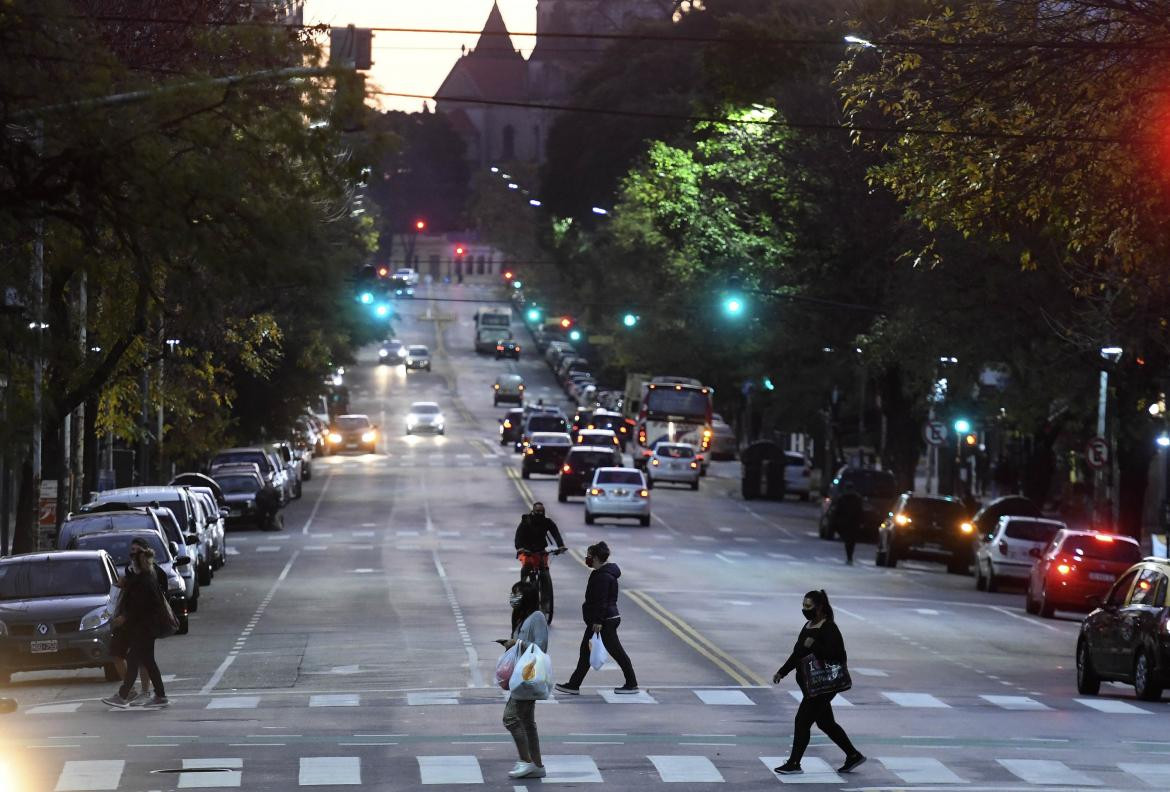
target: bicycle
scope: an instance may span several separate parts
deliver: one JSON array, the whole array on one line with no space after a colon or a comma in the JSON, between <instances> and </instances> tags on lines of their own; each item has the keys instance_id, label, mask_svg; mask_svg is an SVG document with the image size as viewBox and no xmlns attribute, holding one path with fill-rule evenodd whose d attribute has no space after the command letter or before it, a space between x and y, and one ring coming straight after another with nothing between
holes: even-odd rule
<instances>
[{"instance_id":1,"label":"bicycle","mask_svg":"<svg viewBox=\"0 0 1170 792\"><path fill-rule=\"evenodd\" d=\"M564 553L564 549L533 551L521 550L517 551L517 557L521 562L521 569L520 582L529 582L536 587L541 611L545 614L547 622L552 625L554 610L554 598L552 580L549 571L549 556Z\"/></svg>"}]
</instances>

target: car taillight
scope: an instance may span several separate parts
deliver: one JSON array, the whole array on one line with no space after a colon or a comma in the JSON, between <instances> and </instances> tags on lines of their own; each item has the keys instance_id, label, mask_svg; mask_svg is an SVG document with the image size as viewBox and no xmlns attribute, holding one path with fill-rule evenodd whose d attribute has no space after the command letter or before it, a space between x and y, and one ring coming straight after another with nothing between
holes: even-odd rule
<instances>
[{"instance_id":1,"label":"car taillight","mask_svg":"<svg viewBox=\"0 0 1170 792\"><path fill-rule=\"evenodd\" d=\"M514 349L517 353L521 351L521 347L519 346L515 346Z\"/></svg>"},{"instance_id":2,"label":"car taillight","mask_svg":"<svg viewBox=\"0 0 1170 792\"><path fill-rule=\"evenodd\" d=\"M590 488L590 495L597 496L604 495L605 491L599 488Z\"/></svg>"},{"instance_id":3,"label":"car taillight","mask_svg":"<svg viewBox=\"0 0 1170 792\"><path fill-rule=\"evenodd\" d=\"M1005 540L1000 540L997 545L1001 555L1006 556L1008 553L1008 545Z\"/></svg>"},{"instance_id":4,"label":"car taillight","mask_svg":"<svg viewBox=\"0 0 1170 792\"><path fill-rule=\"evenodd\" d=\"M1067 575L1071 572L1071 567L1065 563L1061 563L1056 566L1057 571L1062 575Z\"/></svg>"},{"instance_id":5,"label":"car taillight","mask_svg":"<svg viewBox=\"0 0 1170 792\"><path fill-rule=\"evenodd\" d=\"M698 463L693 461L690 464L690 469L694 469L698 468Z\"/></svg>"},{"instance_id":6,"label":"car taillight","mask_svg":"<svg viewBox=\"0 0 1170 792\"><path fill-rule=\"evenodd\" d=\"M659 466L660 462L657 458L655 458L651 460L651 464L655 466Z\"/></svg>"},{"instance_id":7,"label":"car taillight","mask_svg":"<svg viewBox=\"0 0 1170 792\"><path fill-rule=\"evenodd\" d=\"M525 450L525 454L528 455L532 455L536 452L535 451L532 447L527 447Z\"/></svg>"},{"instance_id":8,"label":"car taillight","mask_svg":"<svg viewBox=\"0 0 1170 792\"><path fill-rule=\"evenodd\" d=\"M501 345L497 345L496 350L499 351L503 351L504 347Z\"/></svg>"},{"instance_id":9,"label":"car taillight","mask_svg":"<svg viewBox=\"0 0 1170 792\"><path fill-rule=\"evenodd\" d=\"M639 491L639 496L644 498L648 498L649 494L648 490L644 489L643 489Z\"/></svg>"},{"instance_id":10,"label":"car taillight","mask_svg":"<svg viewBox=\"0 0 1170 792\"><path fill-rule=\"evenodd\" d=\"M572 472L571 466L567 464L565 464L562 468L562 473L568 474Z\"/></svg>"},{"instance_id":11,"label":"car taillight","mask_svg":"<svg viewBox=\"0 0 1170 792\"><path fill-rule=\"evenodd\" d=\"M503 424L503 427L508 429L512 428L513 425L510 420L505 420Z\"/></svg>"}]
</instances>

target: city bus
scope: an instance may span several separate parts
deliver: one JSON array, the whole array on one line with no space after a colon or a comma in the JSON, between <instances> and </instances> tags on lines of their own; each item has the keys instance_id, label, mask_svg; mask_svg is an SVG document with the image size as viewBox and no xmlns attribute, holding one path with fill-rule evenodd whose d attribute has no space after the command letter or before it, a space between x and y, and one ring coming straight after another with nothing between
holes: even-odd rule
<instances>
[{"instance_id":1,"label":"city bus","mask_svg":"<svg viewBox=\"0 0 1170 792\"><path fill-rule=\"evenodd\" d=\"M635 465L642 467L655 444L662 441L691 443L701 452L707 451L711 443L713 415L713 389L692 378L660 376L653 378L643 385L636 427L637 449L635 453Z\"/></svg>"}]
</instances>

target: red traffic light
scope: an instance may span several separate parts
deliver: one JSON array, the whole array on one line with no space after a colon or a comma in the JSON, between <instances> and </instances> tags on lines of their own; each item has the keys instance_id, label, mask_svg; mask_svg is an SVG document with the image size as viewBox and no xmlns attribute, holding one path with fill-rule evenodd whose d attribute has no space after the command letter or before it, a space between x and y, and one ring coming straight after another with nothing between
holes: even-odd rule
<instances>
[{"instance_id":1,"label":"red traffic light","mask_svg":"<svg viewBox=\"0 0 1170 792\"><path fill-rule=\"evenodd\" d=\"M567 317L562 317L559 322L561 327L567 329L572 326L573 323L571 318Z\"/></svg>"},{"instance_id":2,"label":"red traffic light","mask_svg":"<svg viewBox=\"0 0 1170 792\"><path fill-rule=\"evenodd\" d=\"M388 267L384 266L378 266L377 273L378 277L384 278L388 276L389 272Z\"/></svg>"},{"instance_id":3,"label":"red traffic light","mask_svg":"<svg viewBox=\"0 0 1170 792\"><path fill-rule=\"evenodd\" d=\"M426 221L420 219L415 222L415 226L416 230L421 231L425 230L426 226Z\"/></svg>"},{"instance_id":4,"label":"red traffic light","mask_svg":"<svg viewBox=\"0 0 1170 792\"><path fill-rule=\"evenodd\" d=\"M456 256L463 256L465 253L465 248L461 245L457 245L454 250Z\"/></svg>"},{"instance_id":5,"label":"red traffic light","mask_svg":"<svg viewBox=\"0 0 1170 792\"><path fill-rule=\"evenodd\" d=\"M510 270L506 270L503 274L504 279L509 281L513 279L514 273Z\"/></svg>"}]
</instances>

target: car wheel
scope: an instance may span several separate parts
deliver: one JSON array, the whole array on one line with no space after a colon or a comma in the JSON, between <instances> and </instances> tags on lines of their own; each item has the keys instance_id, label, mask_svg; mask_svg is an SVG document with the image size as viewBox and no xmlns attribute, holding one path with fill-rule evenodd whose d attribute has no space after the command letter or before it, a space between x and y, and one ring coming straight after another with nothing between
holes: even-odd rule
<instances>
[{"instance_id":1,"label":"car wheel","mask_svg":"<svg viewBox=\"0 0 1170 792\"><path fill-rule=\"evenodd\" d=\"M1137 698L1144 701L1158 701L1162 698L1163 688L1156 683L1156 673L1154 665L1147 651L1143 650L1138 653L1134 668L1134 687Z\"/></svg>"},{"instance_id":2,"label":"car wheel","mask_svg":"<svg viewBox=\"0 0 1170 792\"><path fill-rule=\"evenodd\" d=\"M998 591L998 586L999 584L994 572L994 568L989 560L988 564L986 582L986 590L993 593Z\"/></svg>"},{"instance_id":3,"label":"car wheel","mask_svg":"<svg viewBox=\"0 0 1170 792\"><path fill-rule=\"evenodd\" d=\"M522 468L521 475L523 479L530 479L531 473L527 468Z\"/></svg>"},{"instance_id":4,"label":"car wheel","mask_svg":"<svg viewBox=\"0 0 1170 792\"><path fill-rule=\"evenodd\" d=\"M651 516L647 515L640 518L640 525L643 527L649 527L651 520Z\"/></svg>"},{"instance_id":5,"label":"car wheel","mask_svg":"<svg viewBox=\"0 0 1170 792\"><path fill-rule=\"evenodd\" d=\"M562 503L567 502L567 496L564 492L558 491L558 502Z\"/></svg>"},{"instance_id":6,"label":"car wheel","mask_svg":"<svg viewBox=\"0 0 1170 792\"><path fill-rule=\"evenodd\" d=\"M122 677L119 673L117 667L114 663L107 663L102 666L105 682L117 682L122 681Z\"/></svg>"},{"instance_id":7,"label":"car wheel","mask_svg":"<svg viewBox=\"0 0 1170 792\"><path fill-rule=\"evenodd\" d=\"M969 571L970 563L963 558L953 557L947 561L947 568L948 574L959 574L966 575Z\"/></svg>"},{"instance_id":8,"label":"car wheel","mask_svg":"<svg viewBox=\"0 0 1170 792\"><path fill-rule=\"evenodd\" d=\"M1039 602L1039 615L1044 618L1054 618L1055 605L1048 601L1046 585L1042 590Z\"/></svg>"},{"instance_id":9,"label":"car wheel","mask_svg":"<svg viewBox=\"0 0 1170 792\"><path fill-rule=\"evenodd\" d=\"M691 485L691 489L692 491L696 491L699 489L700 483L697 479L696 481L692 482Z\"/></svg>"},{"instance_id":10,"label":"car wheel","mask_svg":"<svg viewBox=\"0 0 1170 792\"><path fill-rule=\"evenodd\" d=\"M1078 645L1076 657L1077 685L1078 693L1082 695L1098 695L1102 681L1093 668L1086 641L1082 639Z\"/></svg>"},{"instance_id":11,"label":"car wheel","mask_svg":"<svg viewBox=\"0 0 1170 792\"><path fill-rule=\"evenodd\" d=\"M987 591L987 579L984 574L982 563L978 562L975 565L975 586L977 591Z\"/></svg>"},{"instance_id":12,"label":"car wheel","mask_svg":"<svg viewBox=\"0 0 1170 792\"><path fill-rule=\"evenodd\" d=\"M185 635L189 633L189 619L188 615L178 616L179 626L176 632L177 635Z\"/></svg>"},{"instance_id":13,"label":"car wheel","mask_svg":"<svg viewBox=\"0 0 1170 792\"><path fill-rule=\"evenodd\" d=\"M1033 596L1032 592L1031 583L1029 582L1025 595L1025 609L1027 613L1035 615L1040 611L1039 604Z\"/></svg>"},{"instance_id":14,"label":"car wheel","mask_svg":"<svg viewBox=\"0 0 1170 792\"><path fill-rule=\"evenodd\" d=\"M595 521L594 515L587 510L584 515L584 520L587 525L594 525Z\"/></svg>"}]
</instances>

